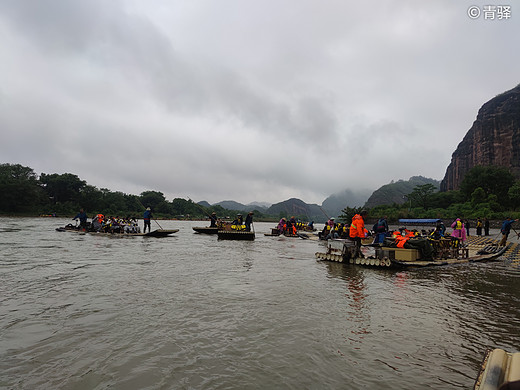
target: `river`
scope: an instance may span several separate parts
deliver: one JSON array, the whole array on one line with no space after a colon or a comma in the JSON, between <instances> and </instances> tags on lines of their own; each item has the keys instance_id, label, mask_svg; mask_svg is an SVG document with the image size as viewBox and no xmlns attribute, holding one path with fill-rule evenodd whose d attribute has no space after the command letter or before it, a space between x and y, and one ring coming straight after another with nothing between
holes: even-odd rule
<instances>
[{"instance_id":1,"label":"river","mask_svg":"<svg viewBox=\"0 0 520 390\"><path fill-rule=\"evenodd\" d=\"M0 389L388 389L472 389L485 349L499 347L511 352L520 349L520 268L508 261L409 270L375 269L316 261L313 253L325 250L317 241L263 236L273 224L255 223L256 241L219 241L215 236L195 234L190 227L205 225L201 222L159 221L162 227L181 229L171 238L126 237L120 238L54 231L71 220L55 218L0 218Z\"/></svg>"}]
</instances>

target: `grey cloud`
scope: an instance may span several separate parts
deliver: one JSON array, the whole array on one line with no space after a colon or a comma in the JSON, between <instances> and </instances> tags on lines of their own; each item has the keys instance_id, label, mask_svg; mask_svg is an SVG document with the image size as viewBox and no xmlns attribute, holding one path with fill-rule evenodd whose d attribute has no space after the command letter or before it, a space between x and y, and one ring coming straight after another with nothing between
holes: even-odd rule
<instances>
[{"instance_id":1,"label":"grey cloud","mask_svg":"<svg viewBox=\"0 0 520 390\"><path fill-rule=\"evenodd\" d=\"M470 21L465 4L448 1L426 1L396 0L383 2L297 1L244 3L239 1L219 2L210 1L186 2L156 0L144 2L94 0L86 2L43 0L35 2L0 1L0 124L3 130L0 152L7 162L22 163L44 173L71 171L94 185L124 191L156 189L173 197L177 194L216 202L223 199L279 201L292 196L318 203L332 193L348 188L376 188L392 180L420 174L441 179L453 150L469 128L480 106L492 97L518 84L517 75L518 52L513 49L520 27L515 21ZM106 165L106 154L119 156Z\"/></svg>"}]
</instances>

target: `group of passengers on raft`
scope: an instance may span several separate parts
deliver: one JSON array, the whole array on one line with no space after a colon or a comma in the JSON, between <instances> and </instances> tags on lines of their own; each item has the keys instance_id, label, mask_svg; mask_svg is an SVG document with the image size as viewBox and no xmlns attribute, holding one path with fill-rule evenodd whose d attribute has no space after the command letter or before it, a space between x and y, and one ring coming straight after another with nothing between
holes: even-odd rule
<instances>
[{"instance_id":1,"label":"group of passengers on raft","mask_svg":"<svg viewBox=\"0 0 520 390\"><path fill-rule=\"evenodd\" d=\"M285 217L281 218L277 226L277 228L280 234L287 234L296 235L298 230L314 231L314 221L307 223L301 221L292 216L288 221Z\"/></svg>"},{"instance_id":2,"label":"group of passengers on raft","mask_svg":"<svg viewBox=\"0 0 520 390\"><path fill-rule=\"evenodd\" d=\"M424 230L420 232L416 230L409 230L404 227L392 232L389 229L386 216L379 218L370 231L365 228L364 221L369 213L365 209L352 218L352 222L349 227L348 224L336 223L334 218L330 218L326 224L323 230L319 235L321 239L326 239L341 238L354 240L356 243L356 254L360 255L361 240L372 235L374 236L373 244L382 245L392 247L411 249L418 249L424 258L431 258L434 254L435 250L433 244L443 240L447 240L452 241L450 245L456 248L463 246L466 240L466 230L463 222L458 217L451 225L452 233L446 233L446 227L442 221L438 222L435 228L428 231ZM519 219L514 220L509 216L503 223L501 229L502 239L499 245L504 247L513 223Z\"/></svg>"},{"instance_id":3,"label":"group of passengers on raft","mask_svg":"<svg viewBox=\"0 0 520 390\"><path fill-rule=\"evenodd\" d=\"M78 213L72 220L80 220L79 229L92 232L111 233L140 233L140 228L135 217L128 217L124 218L109 216L107 217L102 214L98 214L93 217L91 223L87 222L88 217L82 208L79 213Z\"/></svg>"}]
</instances>

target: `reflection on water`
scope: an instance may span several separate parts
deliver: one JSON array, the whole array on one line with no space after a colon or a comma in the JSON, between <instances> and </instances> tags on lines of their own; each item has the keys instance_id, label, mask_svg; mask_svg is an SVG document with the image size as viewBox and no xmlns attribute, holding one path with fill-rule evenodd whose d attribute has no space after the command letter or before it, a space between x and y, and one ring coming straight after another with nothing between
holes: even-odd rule
<instances>
[{"instance_id":1,"label":"reflection on water","mask_svg":"<svg viewBox=\"0 0 520 390\"><path fill-rule=\"evenodd\" d=\"M195 234L190 228L198 223L161 221L163 228L180 228L176 236L162 239L137 237L114 238L53 231L69 221L58 219L0 219L0 224L0 354L0 388L71 388L78 389L107 388L135 389L206 388L352 388L416 389L422 387L449 389L471 389L484 353L487 347L498 347L515 352L519 347L520 296L518 267L505 262L409 270L374 269L316 261L313 254L320 249L316 241L262 236L272 225L255 223L257 238L254 242L220 241L214 236Z\"/></svg>"}]
</instances>

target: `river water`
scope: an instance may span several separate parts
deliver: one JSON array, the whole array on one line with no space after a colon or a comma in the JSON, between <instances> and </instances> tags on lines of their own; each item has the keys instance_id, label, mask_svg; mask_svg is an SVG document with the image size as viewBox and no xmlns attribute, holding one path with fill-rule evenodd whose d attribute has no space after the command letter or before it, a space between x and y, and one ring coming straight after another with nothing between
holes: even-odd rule
<instances>
[{"instance_id":1,"label":"river water","mask_svg":"<svg viewBox=\"0 0 520 390\"><path fill-rule=\"evenodd\" d=\"M0 218L0 388L11 389L448 389L471 389L486 349L498 347L517 352L520 347L520 269L508 261L411 270L374 269L316 261L313 253L325 250L317 241L263 236L273 224L255 223L256 241L219 241L215 236L195 234L191 228L202 223L182 221L159 221L162 227L181 229L175 236L166 238L127 237L118 238L54 231L71 220L52 218Z\"/></svg>"}]
</instances>

